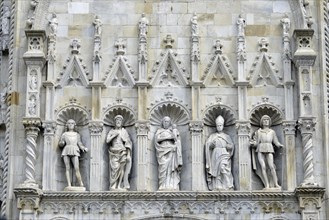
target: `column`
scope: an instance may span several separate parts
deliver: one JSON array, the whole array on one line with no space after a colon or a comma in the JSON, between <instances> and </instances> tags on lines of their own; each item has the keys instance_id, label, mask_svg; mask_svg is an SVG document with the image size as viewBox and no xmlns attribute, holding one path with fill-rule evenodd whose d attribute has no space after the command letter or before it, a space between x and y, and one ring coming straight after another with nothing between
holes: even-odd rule
<instances>
[{"instance_id":1,"label":"column","mask_svg":"<svg viewBox=\"0 0 329 220\"><path fill-rule=\"evenodd\" d=\"M195 120L191 121L189 125L190 129L192 146L192 181L192 191L193 191L207 190L207 184L205 178L206 175L205 172L204 148L202 140L203 127L204 127L203 121L199 121Z\"/></svg>"},{"instance_id":2,"label":"column","mask_svg":"<svg viewBox=\"0 0 329 220\"><path fill-rule=\"evenodd\" d=\"M238 110L239 108L238 117L238 122L237 120L236 125L238 136L238 157L239 169L238 190L252 190L252 185L251 174L252 168L250 150L250 132L251 126L248 120L247 111L247 87L249 86L249 82L246 79L246 69L245 65L246 59L246 48L245 31L246 21L240 14L237 20L238 35L237 38L237 55L238 75L238 79L236 83L238 90Z\"/></svg>"},{"instance_id":3,"label":"column","mask_svg":"<svg viewBox=\"0 0 329 220\"><path fill-rule=\"evenodd\" d=\"M292 80L291 61L291 54L290 37L289 33L290 29L290 20L288 16L287 16L281 19L281 23L283 32L282 42L283 40L283 51L282 55L283 67L284 85L285 97L285 119L283 122L283 127L285 143L285 148L284 150L285 154L283 159L285 158L283 170L286 182L286 186L287 190L294 190L296 186L296 162L295 139L296 123L294 119L294 102L293 97L294 81Z\"/></svg>"},{"instance_id":4,"label":"column","mask_svg":"<svg viewBox=\"0 0 329 220\"><path fill-rule=\"evenodd\" d=\"M251 175L252 167L251 163L250 136L250 132L251 126L249 122L250 121L237 121L236 123L236 127L238 134L238 149L239 173L239 177L238 182L239 180L238 189L241 190L252 190L252 182Z\"/></svg>"},{"instance_id":5,"label":"column","mask_svg":"<svg viewBox=\"0 0 329 220\"><path fill-rule=\"evenodd\" d=\"M25 161L26 165L25 172L26 179L22 185L22 187L28 187L37 188L39 187L36 182L35 179L36 170L35 169L37 148L37 140L41 125L40 112L40 98L41 80L42 70L45 63L44 45L45 39L45 32L38 30L27 30L26 33L28 45L28 50L23 56L25 62L27 66L27 83L25 116L23 120L23 124L25 129L26 137L26 156Z\"/></svg>"},{"instance_id":6,"label":"column","mask_svg":"<svg viewBox=\"0 0 329 220\"><path fill-rule=\"evenodd\" d=\"M42 189L50 191L50 190L55 191L56 189L56 178L55 167L56 153L54 149L54 139L56 128L57 126L55 121L45 121L41 124L44 129L44 142L43 163L42 184Z\"/></svg>"},{"instance_id":7,"label":"column","mask_svg":"<svg viewBox=\"0 0 329 220\"><path fill-rule=\"evenodd\" d=\"M102 191L104 187L103 186L102 175L104 174L102 164L102 141L101 136L102 138L103 125L102 121L101 121L94 120L89 122L89 127L91 138L90 145L91 143L90 158L90 191Z\"/></svg>"},{"instance_id":8,"label":"column","mask_svg":"<svg viewBox=\"0 0 329 220\"><path fill-rule=\"evenodd\" d=\"M146 191L150 188L148 186L150 182L149 169L150 156L148 152L148 133L150 128L150 124L148 120L138 120L135 126L137 131L137 147L135 153L136 151L138 155L137 158L138 158L137 165L137 174L138 172L137 181L137 190L140 191Z\"/></svg>"},{"instance_id":9,"label":"column","mask_svg":"<svg viewBox=\"0 0 329 220\"><path fill-rule=\"evenodd\" d=\"M309 29L302 29L300 30L295 30L294 35L296 39L297 44L296 46L297 50L294 54L294 62L296 66L299 75L298 79L299 87L299 103L300 113L298 121L298 129L300 130L302 138L303 156L303 166L304 176L302 186L318 186L314 178L314 169L313 146L313 133L315 130L315 123L316 119L313 115L312 104L316 100L313 100L312 87L312 67L316 58L316 54L314 50L313 51L312 38L315 30Z\"/></svg>"}]
</instances>

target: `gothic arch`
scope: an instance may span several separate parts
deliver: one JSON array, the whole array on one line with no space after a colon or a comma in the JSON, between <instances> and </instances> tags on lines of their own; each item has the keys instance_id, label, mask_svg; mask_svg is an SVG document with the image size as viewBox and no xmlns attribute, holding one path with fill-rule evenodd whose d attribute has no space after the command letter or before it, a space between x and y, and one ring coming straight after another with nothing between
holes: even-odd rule
<instances>
[{"instance_id":1,"label":"gothic arch","mask_svg":"<svg viewBox=\"0 0 329 220\"><path fill-rule=\"evenodd\" d=\"M231 108L225 105L219 103L208 107L204 110L203 119L204 123L209 126L214 127L216 126L215 122L216 118L220 115L224 118L225 122L225 126L230 126L234 124L235 124L236 116L235 111Z\"/></svg>"},{"instance_id":2,"label":"gothic arch","mask_svg":"<svg viewBox=\"0 0 329 220\"><path fill-rule=\"evenodd\" d=\"M250 111L250 120L251 124L255 126L259 126L260 124L260 120L263 115L267 115L271 117L272 125L273 126L281 124L284 117L282 116L284 115L282 111L277 107L273 105L267 103L263 103L256 106Z\"/></svg>"},{"instance_id":3,"label":"gothic arch","mask_svg":"<svg viewBox=\"0 0 329 220\"><path fill-rule=\"evenodd\" d=\"M152 215L150 216L146 216L134 218L131 220L207 220L204 218L198 217L191 215L183 215L185 216L179 215Z\"/></svg>"}]
</instances>

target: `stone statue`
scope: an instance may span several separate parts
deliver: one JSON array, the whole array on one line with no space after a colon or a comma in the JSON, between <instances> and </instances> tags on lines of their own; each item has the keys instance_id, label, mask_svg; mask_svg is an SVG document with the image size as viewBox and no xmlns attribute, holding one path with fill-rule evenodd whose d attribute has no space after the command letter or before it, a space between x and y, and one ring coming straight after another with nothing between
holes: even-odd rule
<instances>
[{"instance_id":1,"label":"stone statue","mask_svg":"<svg viewBox=\"0 0 329 220\"><path fill-rule=\"evenodd\" d=\"M194 12L194 14L191 19L192 37L193 36L198 36L198 25L197 20L197 16Z\"/></svg>"},{"instance_id":2,"label":"stone statue","mask_svg":"<svg viewBox=\"0 0 329 220\"><path fill-rule=\"evenodd\" d=\"M245 34L246 21L245 20L240 13L238 20L237 19L238 31L238 36L244 36Z\"/></svg>"},{"instance_id":3,"label":"stone statue","mask_svg":"<svg viewBox=\"0 0 329 220\"><path fill-rule=\"evenodd\" d=\"M102 32L102 23L99 17L99 16L96 15L93 23L95 27L95 34L96 36L100 36Z\"/></svg>"},{"instance_id":4,"label":"stone statue","mask_svg":"<svg viewBox=\"0 0 329 220\"><path fill-rule=\"evenodd\" d=\"M156 155L158 163L158 172L159 186L159 190L179 190L180 176L181 169L182 165L182 150L180 136L179 132L176 128L176 125L172 125L170 117L166 116L162 120L162 128L157 129L155 136L155 141Z\"/></svg>"},{"instance_id":5,"label":"stone statue","mask_svg":"<svg viewBox=\"0 0 329 220\"><path fill-rule=\"evenodd\" d=\"M231 160L234 150L234 145L231 137L223 132L224 124L224 119L221 115L216 118L216 124L217 132L210 135L206 142L205 151L206 159L206 163L207 181L209 190L229 190L233 189L233 176L231 170Z\"/></svg>"},{"instance_id":6,"label":"stone statue","mask_svg":"<svg viewBox=\"0 0 329 220\"><path fill-rule=\"evenodd\" d=\"M76 125L75 121L73 119L69 119L66 124L67 130L67 131L63 133L60 139L59 144L60 147L64 147L61 155L64 161L66 169L65 173L68 185L68 190L70 190L71 184L71 163L72 163L79 186L83 187L84 186L82 181L80 172L79 167L79 163L80 151L84 152L88 152L88 149L82 144L80 134L78 133L74 130Z\"/></svg>"},{"instance_id":7,"label":"stone statue","mask_svg":"<svg viewBox=\"0 0 329 220\"><path fill-rule=\"evenodd\" d=\"M283 34L284 36L288 36L289 35L290 27L290 20L287 14L284 15L286 16L279 21L281 22L283 29Z\"/></svg>"},{"instance_id":8,"label":"stone statue","mask_svg":"<svg viewBox=\"0 0 329 220\"><path fill-rule=\"evenodd\" d=\"M265 187L264 189L268 189L273 188L279 189L282 187L278 183L278 181L275 164L274 163L274 159L273 155L274 153L274 149L273 144L278 147L282 148L283 146L278 140L277 136L274 130L270 129L271 123L271 118L267 115L263 115L260 121L260 128L256 131L252 140L251 141L251 146L254 148L252 152L253 159L252 157L253 168L260 177ZM260 167L257 167L256 162L258 163ZM255 160L256 155L257 153L257 161Z\"/></svg>"},{"instance_id":9,"label":"stone statue","mask_svg":"<svg viewBox=\"0 0 329 220\"><path fill-rule=\"evenodd\" d=\"M149 22L147 18L146 18L144 13L143 12L141 19L139 21L139 25L140 37L146 37L146 35L148 31L148 24Z\"/></svg>"},{"instance_id":10,"label":"stone statue","mask_svg":"<svg viewBox=\"0 0 329 220\"><path fill-rule=\"evenodd\" d=\"M114 117L115 123L115 128L109 131L107 136L106 143L109 144L109 156L110 172L111 170L110 177L110 190L126 190L130 188L130 185L128 181L128 177L130 173L132 165L132 142L127 131L122 126L123 117L120 114Z\"/></svg>"},{"instance_id":11,"label":"stone statue","mask_svg":"<svg viewBox=\"0 0 329 220\"><path fill-rule=\"evenodd\" d=\"M58 33L57 32L58 22L57 17L55 13L52 13L52 18L49 20L50 34L54 36Z\"/></svg>"}]
</instances>

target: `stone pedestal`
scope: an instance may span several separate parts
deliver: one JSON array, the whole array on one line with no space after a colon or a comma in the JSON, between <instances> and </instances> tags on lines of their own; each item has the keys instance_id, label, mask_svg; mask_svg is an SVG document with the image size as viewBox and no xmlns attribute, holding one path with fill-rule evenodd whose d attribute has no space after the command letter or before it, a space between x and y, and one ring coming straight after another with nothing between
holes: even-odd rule
<instances>
[{"instance_id":1,"label":"stone pedestal","mask_svg":"<svg viewBox=\"0 0 329 220\"><path fill-rule=\"evenodd\" d=\"M298 199L300 211L302 216L302 220L311 220L309 219L316 220L320 220L319 211L322 205L322 198L325 192L325 188L319 187L297 187L295 191L296 195Z\"/></svg>"}]
</instances>

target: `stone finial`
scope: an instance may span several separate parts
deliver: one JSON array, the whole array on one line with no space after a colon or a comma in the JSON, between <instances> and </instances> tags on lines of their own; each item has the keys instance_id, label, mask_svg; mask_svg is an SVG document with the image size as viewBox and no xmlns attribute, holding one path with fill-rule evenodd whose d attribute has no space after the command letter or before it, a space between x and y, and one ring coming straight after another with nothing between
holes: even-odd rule
<instances>
[{"instance_id":1,"label":"stone finial","mask_svg":"<svg viewBox=\"0 0 329 220\"><path fill-rule=\"evenodd\" d=\"M215 49L215 54L222 54L222 49L223 45L219 39L217 41L216 39L214 46L213 46Z\"/></svg>"},{"instance_id":2,"label":"stone finial","mask_svg":"<svg viewBox=\"0 0 329 220\"><path fill-rule=\"evenodd\" d=\"M73 39L70 45L72 48L72 54L79 54L81 45L79 40L77 39Z\"/></svg>"},{"instance_id":3,"label":"stone finial","mask_svg":"<svg viewBox=\"0 0 329 220\"><path fill-rule=\"evenodd\" d=\"M125 53L126 44L126 40L124 39L120 39L122 38L118 39L115 43L115 46L117 50L116 53L118 55L124 55Z\"/></svg>"},{"instance_id":4,"label":"stone finial","mask_svg":"<svg viewBox=\"0 0 329 220\"><path fill-rule=\"evenodd\" d=\"M174 46L172 45L174 42L175 41L169 33L164 40L165 45L166 43L165 48L170 49Z\"/></svg>"},{"instance_id":5,"label":"stone finial","mask_svg":"<svg viewBox=\"0 0 329 220\"><path fill-rule=\"evenodd\" d=\"M267 52L268 50L269 43L267 39L266 38L262 38L259 40L260 52Z\"/></svg>"}]
</instances>

